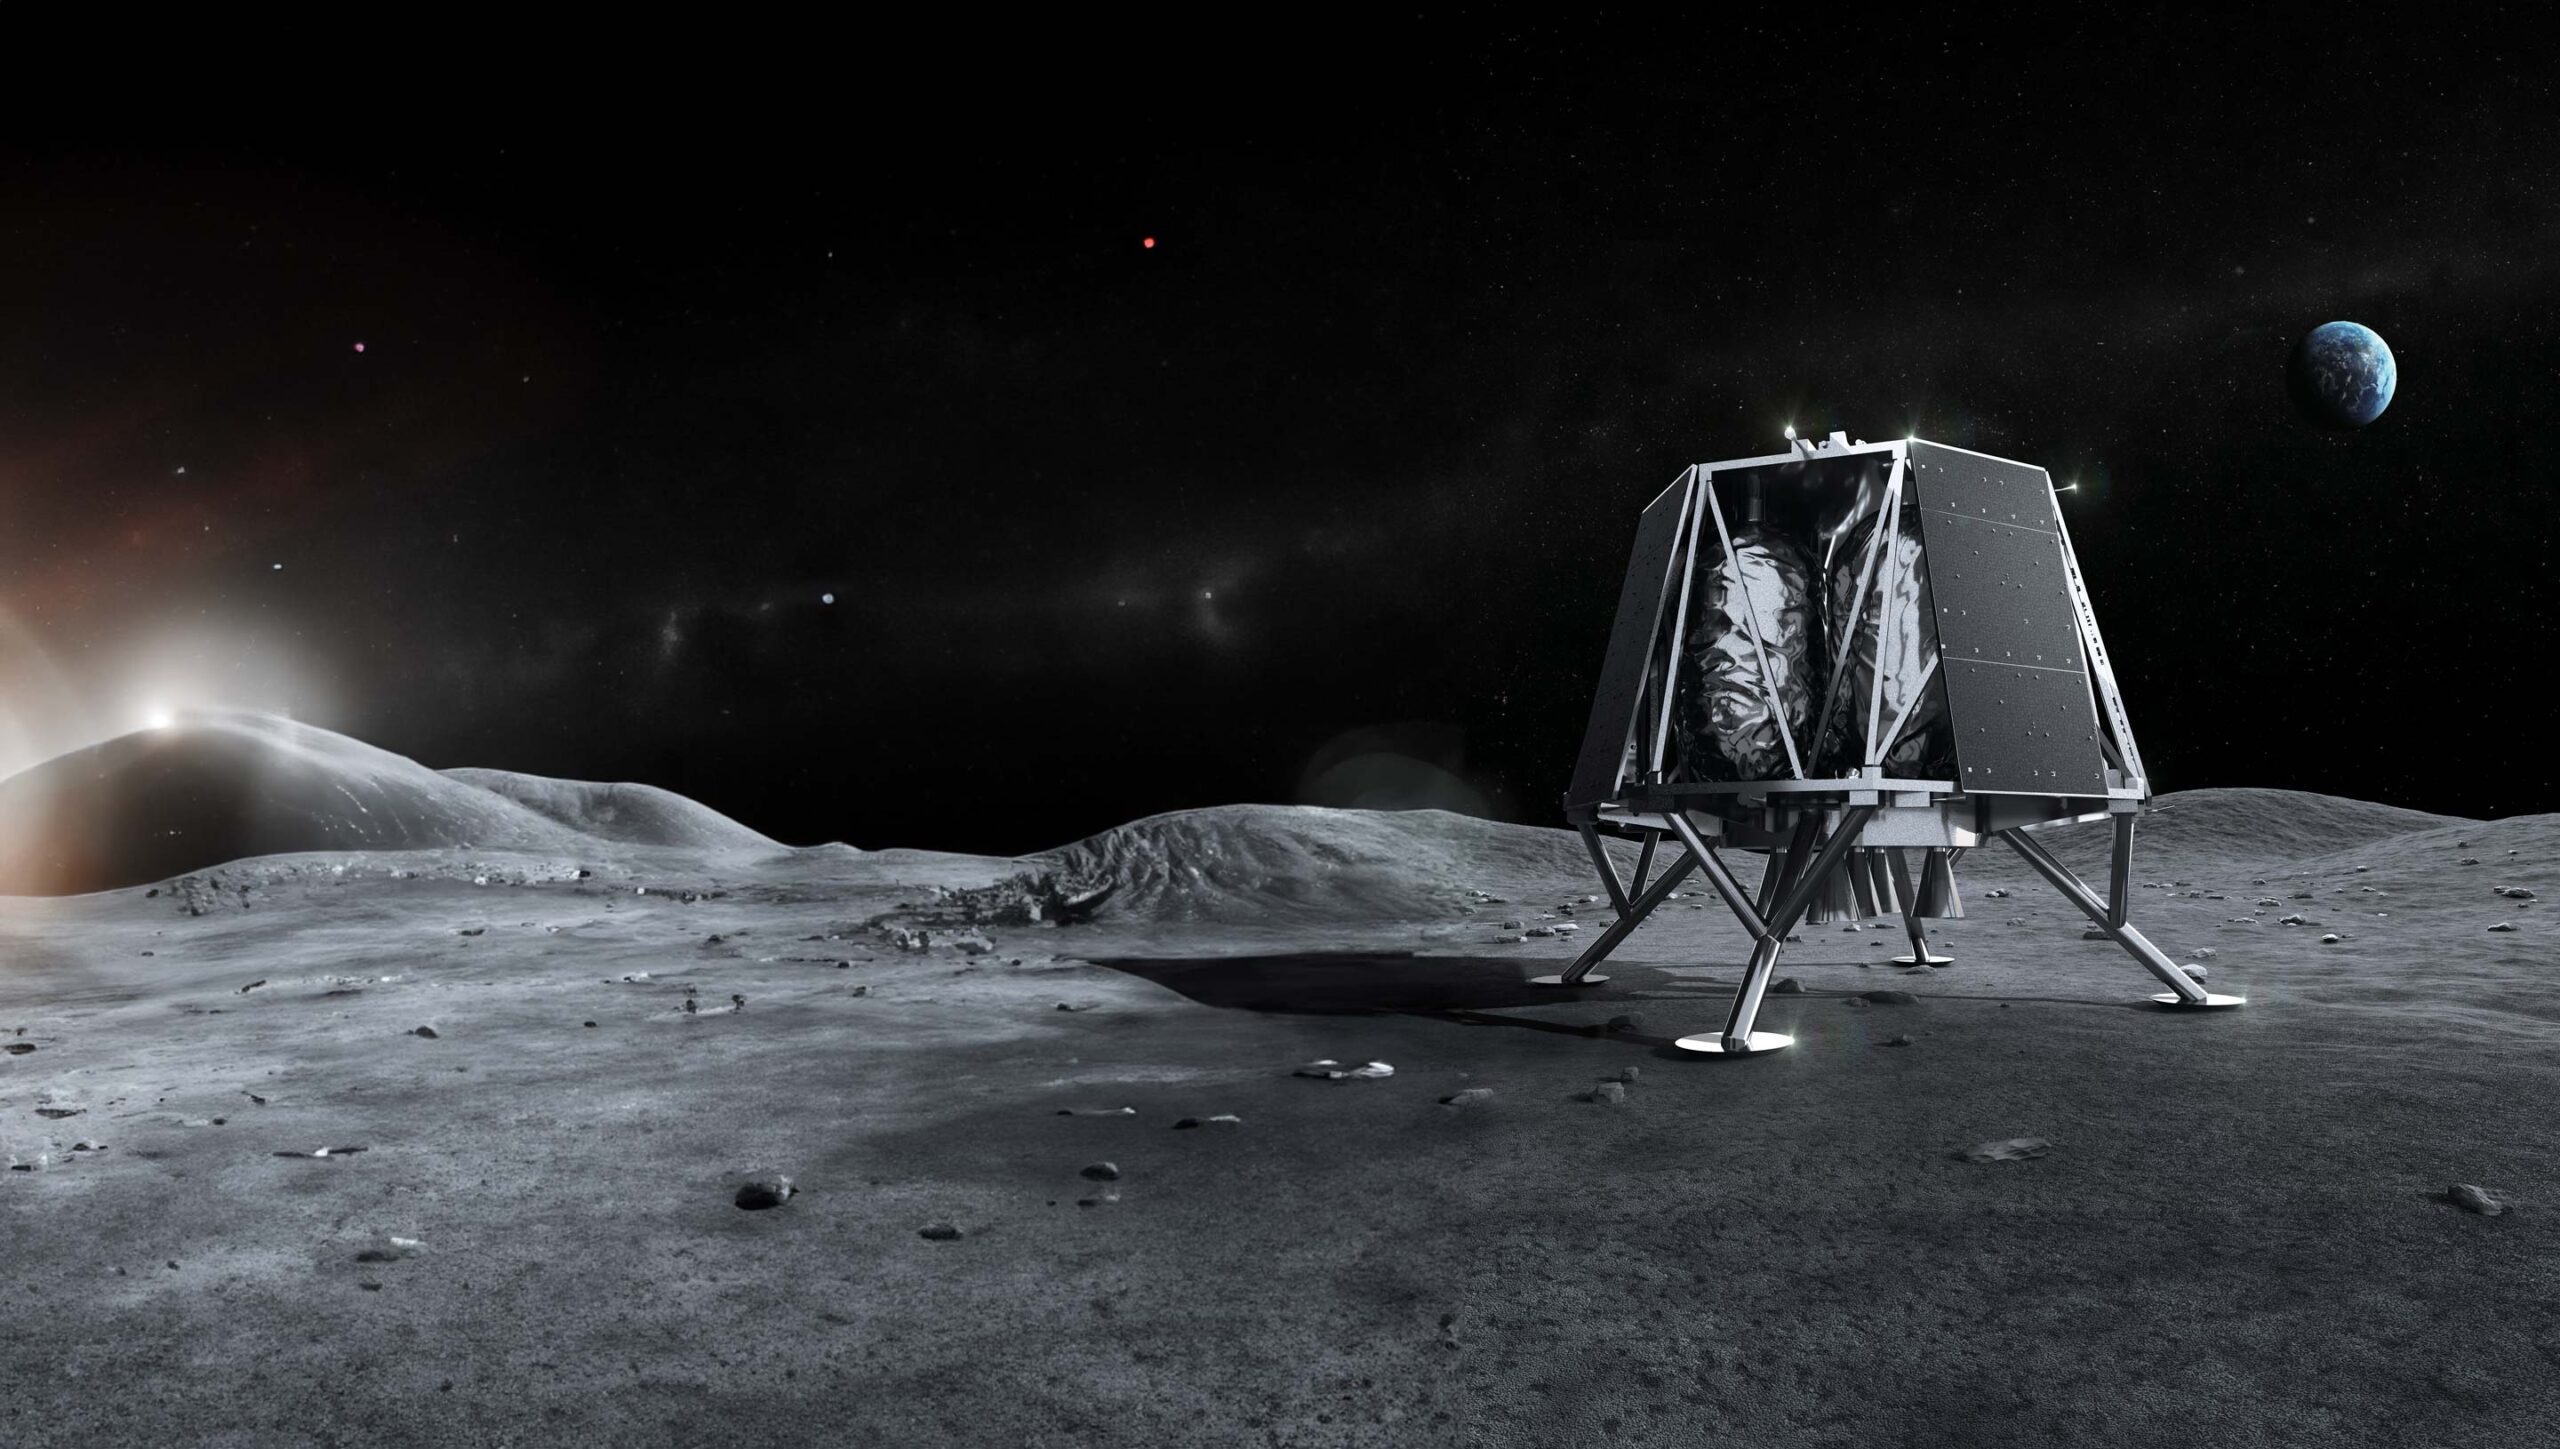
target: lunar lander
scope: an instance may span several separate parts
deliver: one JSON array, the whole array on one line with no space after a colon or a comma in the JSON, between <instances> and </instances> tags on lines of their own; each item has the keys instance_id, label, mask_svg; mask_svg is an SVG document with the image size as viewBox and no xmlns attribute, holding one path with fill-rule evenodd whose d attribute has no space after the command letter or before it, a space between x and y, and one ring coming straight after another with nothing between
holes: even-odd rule
<instances>
[{"instance_id":1,"label":"lunar lander","mask_svg":"<svg viewBox=\"0 0 2560 1449\"><path fill-rule=\"evenodd\" d=\"M2133 828L2151 792L2048 475L2042 468L1920 440L1857 444L1838 432L1780 454L1690 467L1643 512L1566 810L1588 849L1618 917L1550 986L1597 985L1594 969L1694 871L1701 872L1756 942L1722 1031L1682 1038L1681 1048L1735 1056L1784 1049L1793 1039L1753 1028L1781 946L1798 923L1898 915L1912 946L1902 965L1939 965L1923 922L1964 914L1953 871L1963 853L1997 837L2163 982L2153 1001L2180 1008L2235 1007L2241 998L2210 994L2127 920ZM2102 818L2114 823L2110 879L2103 899L2027 832L2040 824ZM1641 839L1633 882L1623 881L1602 843L1602 831ZM1739 880L1726 850L1765 854L1756 891ZM1656 877L1651 866L1666 834L1681 854Z\"/></svg>"}]
</instances>

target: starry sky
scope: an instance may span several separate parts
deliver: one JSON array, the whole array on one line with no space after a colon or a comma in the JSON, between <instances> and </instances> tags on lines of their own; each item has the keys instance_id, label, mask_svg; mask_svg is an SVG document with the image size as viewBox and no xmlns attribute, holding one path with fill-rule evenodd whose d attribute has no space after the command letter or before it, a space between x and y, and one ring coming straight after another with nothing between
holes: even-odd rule
<instances>
[{"instance_id":1,"label":"starry sky","mask_svg":"<svg viewBox=\"0 0 2560 1449\"><path fill-rule=\"evenodd\" d=\"M1774 451L1783 429L1925 436L2051 467L2156 787L2270 784L2479 815L2560 809L2546 687L2555 659L2549 406L2560 389L2560 99L2513 17L2464 13L2419 36L2344 23L2315 37L2140 13L2000 35L1819 25L1793 12L1671 31L1414 16L1314 36L1065 27L988 52L983 36L879 33L845 53L742 32L627 66L459 56L439 84L377 78L0 133L0 770L203 704L281 709L428 762L664 784L786 840L1027 852L1160 810L1239 800L1424 805L1550 824L1579 739L1637 511L1687 463ZM2399 359L2399 398L2361 433L2322 433L2288 412L2283 363L2296 336L2334 317L2375 327Z\"/></svg>"}]
</instances>

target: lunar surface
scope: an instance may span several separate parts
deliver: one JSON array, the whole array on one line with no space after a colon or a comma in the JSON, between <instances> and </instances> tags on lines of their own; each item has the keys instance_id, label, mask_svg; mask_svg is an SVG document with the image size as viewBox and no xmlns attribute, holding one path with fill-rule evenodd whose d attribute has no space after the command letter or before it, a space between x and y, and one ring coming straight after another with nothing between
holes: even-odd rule
<instances>
[{"instance_id":1,"label":"lunar surface","mask_svg":"<svg viewBox=\"0 0 2560 1449\"><path fill-rule=\"evenodd\" d=\"M2155 983L2004 849L1977 850L1958 867L1967 918L1936 924L1946 969L1897 970L1898 928L1802 927L1761 1020L1796 1049L1734 1062L1676 1052L1675 1037L1719 1025L1747 942L1713 898L1686 889L1622 946L1594 992L1537 989L1611 918L1572 834L1446 815L1246 806L1160 816L1028 859L784 846L664 792L427 767L280 720L192 719L0 782L0 1154L0 1443L57 1444L1949 1445L2537 1443L2560 1418L2560 997L2546 919L2560 816L2469 821L2280 790L2165 795L2140 832L2134 920L2246 1009L2181 1015L2146 1005ZM2102 826L2039 832L2084 874L2102 874Z\"/></svg>"}]
</instances>

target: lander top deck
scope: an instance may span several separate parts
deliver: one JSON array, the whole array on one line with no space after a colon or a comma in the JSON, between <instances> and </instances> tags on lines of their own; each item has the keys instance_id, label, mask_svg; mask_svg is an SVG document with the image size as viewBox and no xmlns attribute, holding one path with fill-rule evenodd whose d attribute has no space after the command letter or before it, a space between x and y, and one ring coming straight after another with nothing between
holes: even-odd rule
<instances>
[{"instance_id":1,"label":"lander top deck","mask_svg":"<svg viewBox=\"0 0 2560 1449\"><path fill-rule=\"evenodd\" d=\"M1690 466L1644 510L1566 809L1574 821L1627 822L1682 807L1725 820L1747 841L1809 807L1882 806L1887 817L1923 809L1943 819L1948 841L2045 820L2138 809L2151 793L2048 472L2041 467L1914 438L1866 444L1839 433L1777 454Z\"/></svg>"}]
</instances>

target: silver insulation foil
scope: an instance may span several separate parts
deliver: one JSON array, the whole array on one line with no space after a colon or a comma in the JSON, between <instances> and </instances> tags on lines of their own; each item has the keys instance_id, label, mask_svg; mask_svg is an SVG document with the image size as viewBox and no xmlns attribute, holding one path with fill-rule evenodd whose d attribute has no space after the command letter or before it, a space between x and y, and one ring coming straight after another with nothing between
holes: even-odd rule
<instances>
[{"instance_id":1,"label":"silver insulation foil","mask_svg":"<svg viewBox=\"0 0 2560 1449\"><path fill-rule=\"evenodd\" d=\"M1819 681L1813 674L1819 644L1814 573L1810 558L1795 542L1754 521L1735 528L1730 561L1720 543L1701 540L1674 711L1685 758L1694 777L1704 780L1784 779L1794 777L1779 721L1783 719L1799 754L1809 755L1813 743L1806 734Z\"/></svg>"},{"instance_id":2,"label":"silver insulation foil","mask_svg":"<svg viewBox=\"0 0 2560 1449\"><path fill-rule=\"evenodd\" d=\"M1865 764L1871 701L1879 667L1883 675L1882 703L1873 725L1878 736L1900 729L1882 761L1889 776L1913 777L1947 756L1949 743L1943 693L1932 676L1938 650L1925 561L1916 520L1905 514L1878 552L1866 586L1864 607L1852 618L1878 521L1872 517L1846 534L1832 552L1827 579L1827 658L1847 661L1839 671L1838 699L1829 714L1819 754L1821 773L1836 777L1853 775Z\"/></svg>"}]
</instances>

